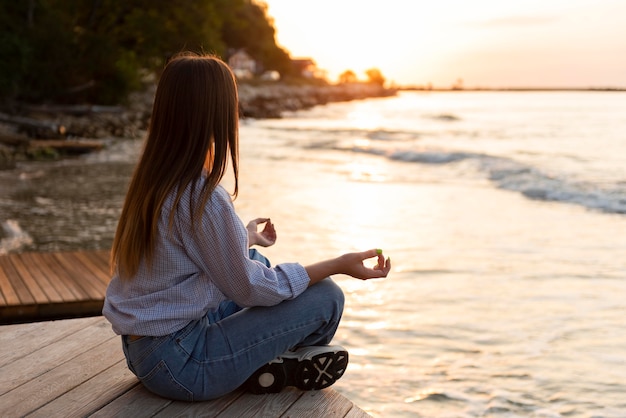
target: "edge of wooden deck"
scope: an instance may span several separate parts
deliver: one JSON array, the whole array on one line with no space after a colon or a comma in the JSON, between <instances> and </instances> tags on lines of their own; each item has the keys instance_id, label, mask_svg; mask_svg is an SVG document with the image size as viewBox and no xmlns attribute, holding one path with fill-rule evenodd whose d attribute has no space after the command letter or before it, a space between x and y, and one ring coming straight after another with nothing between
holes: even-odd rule
<instances>
[{"instance_id":1,"label":"edge of wooden deck","mask_svg":"<svg viewBox=\"0 0 626 418\"><path fill-rule=\"evenodd\" d=\"M41 253L19 253L0 256L0 325L100 315L109 279L108 251L100 250L98 251L84 251Z\"/></svg>"},{"instance_id":2,"label":"edge of wooden deck","mask_svg":"<svg viewBox=\"0 0 626 418\"><path fill-rule=\"evenodd\" d=\"M92 300L90 301L83 301L60 303L37 304L5 306L0 306L0 325L20 324L33 322L48 321L97 316L102 314L103 300Z\"/></svg>"}]
</instances>

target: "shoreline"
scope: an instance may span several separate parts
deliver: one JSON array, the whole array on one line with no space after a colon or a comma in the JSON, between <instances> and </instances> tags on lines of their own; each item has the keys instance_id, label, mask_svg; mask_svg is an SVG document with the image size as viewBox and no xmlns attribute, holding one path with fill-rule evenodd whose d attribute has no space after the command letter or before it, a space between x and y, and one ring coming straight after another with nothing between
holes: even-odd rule
<instances>
[{"instance_id":1,"label":"shoreline","mask_svg":"<svg viewBox=\"0 0 626 418\"><path fill-rule=\"evenodd\" d=\"M0 109L0 170L13 169L19 161L42 161L57 160L100 150L113 140L122 139L139 139L143 137L148 126L156 84L150 83L143 90L130 94L127 104L115 106L85 105L64 105L46 104L40 105L16 104ZM292 84L281 82L256 82L238 83L241 118L263 119L280 118L284 112L303 110L328 103L391 96L403 91L430 93L513 92L625 92L623 88L536 88L532 87L516 88L465 87L461 88L428 88L421 86L400 86L389 88L363 82L336 85Z\"/></svg>"},{"instance_id":2,"label":"shoreline","mask_svg":"<svg viewBox=\"0 0 626 418\"><path fill-rule=\"evenodd\" d=\"M58 105L32 105L22 104L14 105L10 112L0 112L0 170L13 169L17 162L29 160L54 160L99 150L111 139L141 139L148 127L156 85L150 83L144 90L130 94L127 105L113 106L83 105L68 106ZM283 112L302 110L333 102L357 100L395 95L397 90L372 84L358 83L334 85L290 84L280 83L239 83L241 119L250 118L259 119L280 118Z\"/></svg>"},{"instance_id":3,"label":"shoreline","mask_svg":"<svg viewBox=\"0 0 626 418\"><path fill-rule=\"evenodd\" d=\"M254 85L241 83L239 87L239 97L243 118L265 119L270 118L280 118L283 112L302 110L333 102L360 100L371 98L392 96L397 93L397 89L385 88L379 85L362 83L355 83L336 85L321 85L323 86L301 84L297 85L282 84Z\"/></svg>"}]
</instances>

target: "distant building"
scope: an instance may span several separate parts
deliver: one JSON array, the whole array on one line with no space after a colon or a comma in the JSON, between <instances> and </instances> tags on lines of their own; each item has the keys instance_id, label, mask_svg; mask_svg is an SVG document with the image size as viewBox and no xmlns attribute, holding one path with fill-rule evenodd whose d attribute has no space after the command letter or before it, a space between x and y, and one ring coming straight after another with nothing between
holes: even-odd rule
<instances>
[{"instance_id":1,"label":"distant building","mask_svg":"<svg viewBox=\"0 0 626 418\"><path fill-rule=\"evenodd\" d=\"M268 81L279 81L281 77L280 73L278 71L272 70L271 71L267 71L262 74L260 78L263 80Z\"/></svg>"},{"instance_id":2,"label":"distant building","mask_svg":"<svg viewBox=\"0 0 626 418\"><path fill-rule=\"evenodd\" d=\"M228 59L228 64L237 78L240 79L252 79L257 70L257 62L246 52L242 49L241 49L234 52Z\"/></svg>"},{"instance_id":3,"label":"distant building","mask_svg":"<svg viewBox=\"0 0 626 418\"><path fill-rule=\"evenodd\" d=\"M316 64L314 60L310 58L299 58L292 60L292 64L296 70L297 74L305 78L313 78L317 76L319 72Z\"/></svg>"}]
</instances>

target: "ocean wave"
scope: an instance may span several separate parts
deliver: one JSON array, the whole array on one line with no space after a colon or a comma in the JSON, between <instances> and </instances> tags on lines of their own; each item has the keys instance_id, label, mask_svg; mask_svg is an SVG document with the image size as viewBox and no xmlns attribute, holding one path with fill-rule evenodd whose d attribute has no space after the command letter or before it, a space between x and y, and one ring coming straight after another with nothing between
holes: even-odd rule
<instances>
[{"instance_id":1,"label":"ocean wave","mask_svg":"<svg viewBox=\"0 0 626 418\"><path fill-rule=\"evenodd\" d=\"M380 129L374 129L372 130L366 130L365 133L366 138L371 140L378 141L411 141L419 138L422 135L418 132L414 132L400 131Z\"/></svg>"},{"instance_id":2,"label":"ocean wave","mask_svg":"<svg viewBox=\"0 0 626 418\"><path fill-rule=\"evenodd\" d=\"M447 113L443 113L439 114L430 114L423 116L430 119L431 119L443 121L453 122L461 120L462 119L458 116L453 114Z\"/></svg>"},{"instance_id":3,"label":"ocean wave","mask_svg":"<svg viewBox=\"0 0 626 418\"><path fill-rule=\"evenodd\" d=\"M475 164L488 179L499 188L517 192L530 199L558 202L580 205L592 210L596 210L608 213L626 214L626 182L620 181L609 184L596 184L591 182L577 181L565 176L558 177L541 169L511 158L465 151L425 148L421 150L401 148L409 140L418 140L421 133L380 129L376 130L344 129L321 130L314 136L309 131L307 144L299 144L305 149L323 149L357 153L362 153L384 157L394 161L433 165L443 165L468 161ZM369 140L362 143L362 139ZM394 150L389 149L395 146Z\"/></svg>"},{"instance_id":4,"label":"ocean wave","mask_svg":"<svg viewBox=\"0 0 626 418\"><path fill-rule=\"evenodd\" d=\"M292 138L302 138L305 142L313 138L325 138L325 139L338 142L353 139L367 139L372 141L391 142L401 142L412 141L418 139L425 134L425 132L387 129L381 128L359 128L353 127L347 128L333 127L331 126L322 128L318 126L313 127L309 126L295 126L291 127L264 127L265 130L273 132L275 134Z\"/></svg>"},{"instance_id":5,"label":"ocean wave","mask_svg":"<svg viewBox=\"0 0 626 418\"><path fill-rule=\"evenodd\" d=\"M609 213L626 214L626 187L618 183L600 185L582 181L576 181L546 173L539 169L511 159L501 157L483 156L479 159L481 167L487 174L489 179L501 189L519 192L529 199L568 203L580 205L590 209Z\"/></svg>"},{"instance_id":6,"label":"ocean wave","mask_svg":"<svg viewBox=\"0 0 626 418\"><path fill-rule=\"evenodd\" d=\"M465 395L459 392L436 390L432 389L428 389L423 391L416 396L405 399L405 403L426 402L469 402L469 398Z\"/></svg>"},{"instance_id":7,"label":"ocean wave","mask_svg":"<svg viewBox=\"0 0 626 418\"><path fill-rule=\"evenodd\" d=\"M450 164L468 160L475 163L481 172L485 173L486 177L499 188L520 193L529 199L559 202L580 205L592 210L596 210L608 213L626 214L626 186L623 181L610 184L599 184L571 179L564 176L556 176L545 172L540 169L507 157L500 157L477 153L439 150L425 150L421 151L407 150L389 152L383 153L380 149L369 148L352 151L365 152L375 155L384 155L391 160L423 164Z\"/></svg>"},{"instance_id":8,"label":"ocean wave","mask_svg":"<svg viewBox=\"0 0 626 418\"><path fill-rule=\"evenodd\" d=\"M476 154L461 152L426 151L396 151L388 154L388 157L393 160L431 164L442 164L455 162L471 158L475 158ZM372 153L376 153L373 150Z\"/></svg>"}]
</instances>

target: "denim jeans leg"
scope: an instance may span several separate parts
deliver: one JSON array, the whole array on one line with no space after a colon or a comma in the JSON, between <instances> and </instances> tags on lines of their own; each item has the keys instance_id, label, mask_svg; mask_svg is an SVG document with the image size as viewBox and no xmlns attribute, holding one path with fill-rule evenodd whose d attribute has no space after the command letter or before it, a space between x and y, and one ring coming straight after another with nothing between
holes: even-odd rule
<instances>
[{"instance_id":1,"label":"denim jeans leg","mask_svg":"<svg viewBox=\"0 0 626 418\"><path fill-rule=\"evenodd\" d=\"M341 289L329 278L308 289L295 299L269 307L256 307L237 310L224 307L223 312L236 312L222 319L209 315L190 324L182 330L170 336L160 337L154 341L143 339L131 344L144 345L145 349L137 350L129 347L130 363L139 378L149 390L166 398L197 401L213 399L231 392L243 384L254 371L291 348L306 345L324 345L330 343L339 324L343 308L344 298Z\"/></svg>"},{"instance_id":2,"label":"denim jeans leg","mask_svg":"<svg viewBox=\"0 0 626 418\"><path fill-rule=\"evenodd\" d=\"M197 334L198 339L187 339L180 342L181 346L192 353L190 357L198 359L203 358L206 363L205 375L208 379L203 386L204 393L199 393L194 389L194 397L209 399L225 394L239 387L254 371L288 350L297 346L314 345L325 345L330 343L337 329L343 311L344 299L341 289L329 278L308 289L295 299L283 302L271 307L256 307L244 309L219 321L204 327L203 332Z\"/></svg>"},{"instance_id":3,"label":"denim jeans leg","mask_svg":"<svg viewBox=\"0 0 626 418\"><path fill-rule=\"evenodd\" d=\"M254 371L291 348L310 345L325 345L330 343L338 327L344 307L344 295L339 286L328 278L309 288L295 299L284 301L274 306L242 308L230 301L223 302L218 309L171 335L162 337L146 337L131 343L123 336L124 349L130 368L139 378L148 390L170 399L199 401L213 399L231 392L243 384ZM251 257L265 263L263 255L251 253Z\"/></svg>"}]
</instances>

